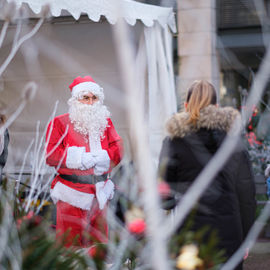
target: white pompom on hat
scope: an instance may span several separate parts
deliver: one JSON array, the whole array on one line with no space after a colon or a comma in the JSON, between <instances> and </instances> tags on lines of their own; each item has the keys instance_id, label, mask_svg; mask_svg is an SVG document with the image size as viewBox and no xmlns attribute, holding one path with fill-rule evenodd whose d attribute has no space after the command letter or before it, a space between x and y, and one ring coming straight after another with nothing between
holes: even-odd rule
<instances>
[{"instance_id":1,"label":"white pompom on hat","mask_svg":"<svg viewBox=\"0 0 270 270\"><path fill-rule=\"evenodd\" d=\"M80 94L83 93L89 92L98 97L101 102L103 102L104 98L103 88L98 85L93 79L91 76L87 76L83 77L77 76L74 80L69 86L71 93L73 97L79 98Z\"/></svg>"}]
</instances>

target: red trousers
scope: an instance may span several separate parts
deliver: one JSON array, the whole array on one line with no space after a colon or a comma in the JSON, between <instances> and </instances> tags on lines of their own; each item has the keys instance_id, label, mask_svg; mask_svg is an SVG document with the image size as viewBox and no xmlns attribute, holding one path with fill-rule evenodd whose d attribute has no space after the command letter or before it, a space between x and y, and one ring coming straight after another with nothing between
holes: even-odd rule
<instances>
[{"instance_id":1,"label":"red trousers","mask_svg":"<svg viewBox=\"0 0 270 270\"><path fill-rule=\"evenodd\" d=\"M64 236L64 241L66 247L75 246L84 247L88 247L94 243L98 242L101 243L106 243L108 240L108 227L106 219L106 209L100 210L95 199L91 210L84 210L73 206L69 204L62 201L57 201L57 215L56 226L57 238L61 240Z\"/></svg>"}]
</instances>

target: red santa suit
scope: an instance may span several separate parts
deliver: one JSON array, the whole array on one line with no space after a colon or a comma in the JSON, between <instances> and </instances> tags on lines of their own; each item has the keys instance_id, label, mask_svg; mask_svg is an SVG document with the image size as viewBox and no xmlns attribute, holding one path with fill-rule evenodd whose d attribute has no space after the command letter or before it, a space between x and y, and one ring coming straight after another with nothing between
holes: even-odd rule
<instances>
[{"instance_id":1,"label":"red santa suit","mask_svg":"<svg viewBox=\"0 0 270 270\"><path fill-rule=\"evenodd\" d=\"M112 198L114 191L114 185L110 179L108 179L108 174L114 166L120 162L122 151L122 141L120 137L117 133L110 118L107 119L107 125L103 134L99 139L93 137L89 134L85 136L77 131L70 119L69 114L65 114L56 117L49 123L46 136L46 151L47 155L46 160L47 164L56 168L58 174L53 181L51 187L51 196L53 200L57 205L57 218L56 229L59 236L70 230L66 239L66 246L75 245L86 247L95 241L102 242L106 242L108 231L107 223L105 218L107 201ZM93 162L93 167L89 168L84 168L82 164L83 155L91 155L91 162ZM79 77L79 82L84 78ZM85 77L87 82L89 77Z\"/></svg>"}]
</instances>

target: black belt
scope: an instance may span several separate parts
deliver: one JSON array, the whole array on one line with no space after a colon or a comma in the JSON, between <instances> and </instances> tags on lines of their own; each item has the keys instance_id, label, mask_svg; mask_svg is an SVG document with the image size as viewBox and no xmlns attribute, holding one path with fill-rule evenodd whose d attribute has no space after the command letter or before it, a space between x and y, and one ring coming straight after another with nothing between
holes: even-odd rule
<instances>
[{"instance_id":1,"label":"black belt","mask_svg":"<svg viewBox=\"0 0 270 270\"><path fill-rule=\"evenodd\" d=\"M108 175L106 174L98 176L96 175L69 175L59 174L60 177L66 180L70 181L74 183L91 184L97 184L95 183L103 181L107 180Z\"/></svg>"}]
</instances>

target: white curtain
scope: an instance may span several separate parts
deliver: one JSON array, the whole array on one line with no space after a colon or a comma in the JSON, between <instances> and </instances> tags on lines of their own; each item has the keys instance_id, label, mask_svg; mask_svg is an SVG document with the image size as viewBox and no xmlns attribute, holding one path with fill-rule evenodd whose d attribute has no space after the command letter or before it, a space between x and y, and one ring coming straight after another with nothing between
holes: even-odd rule
<instances>
[{"instance_id":1,"label":"white curtain","mask_svg":"<svg viewBox=\"0 0 270 270\"><path fill-rule=\"evenodd\" d=\"M142 98L139 105L144 106L145 115L147 120L149 136L149 142L154 164L157 168L158 162L158 158L161 147L162 141L165 135L165 123L172 114L176 112L177 108L174 78L172 52L172 36L168 29L162 27L158 24L155 24L152 28L144 27L144 35L141 39L139 45L136 62L136 74L139 84Z\"/></svg>"}]
</instances>

